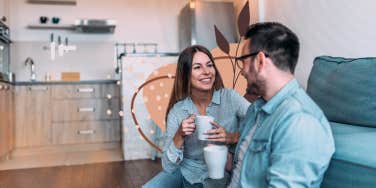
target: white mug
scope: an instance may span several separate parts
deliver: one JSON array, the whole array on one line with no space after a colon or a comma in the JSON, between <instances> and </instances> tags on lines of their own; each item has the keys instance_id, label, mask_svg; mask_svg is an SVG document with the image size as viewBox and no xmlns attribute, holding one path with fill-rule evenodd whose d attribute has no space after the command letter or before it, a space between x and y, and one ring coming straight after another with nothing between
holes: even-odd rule
<instances>
[{"instance_id":1,"label":"white mug","mask_svg":"<svg viewBox=\"0 0 376 188\"><path fill-rule=\"evenodd\" d=\"M223 145L209 145L211 146L206 146L204 149L204 156L205 160L208 170L209 177L212 179L220 179L224 177L225 167L227 159L227 154L228 150L227 146Z\"/></svg>"},{"instance_id":2,"label":"white mug","mask_svg":"<svg viewBox=\"0 0 376 188\"><path fill-rule=\"evenodd\" d=\"M211 129L212 129L212 124L210 123L214 121L214 118L212 116L198 115L197 115L195 119L196 128L199 140L207 140L207 136L209 135L203 134L207 131Z\"/></svg>"}]
</instances>

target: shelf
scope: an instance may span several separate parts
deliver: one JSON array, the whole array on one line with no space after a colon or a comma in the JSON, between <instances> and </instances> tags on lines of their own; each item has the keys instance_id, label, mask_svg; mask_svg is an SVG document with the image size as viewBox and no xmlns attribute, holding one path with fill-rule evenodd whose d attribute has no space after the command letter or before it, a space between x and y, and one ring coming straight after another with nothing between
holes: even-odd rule
<instances>
[{"instance_id":1,"label":"shelf","mask_svg":"<svg viewBox=\"0 0 376 188\"><path fill-rule=\"evenodd\" d=\"M27 28L30 29L54 29L69 30L75 30L75 26L73 25L55 25L48 24L44 25L28 25Z\"/></svg>"},{"instance_id":2,"label":"shelf","mask_svg":"<svg viewBox=\"0 0 376 188\"><path fill-rule=\"evenodd\" d=\"M42 4L59 5L75 5L77 4L76 0L28 0L28 3L35 4Z\"/></svg>"}]
</instances>

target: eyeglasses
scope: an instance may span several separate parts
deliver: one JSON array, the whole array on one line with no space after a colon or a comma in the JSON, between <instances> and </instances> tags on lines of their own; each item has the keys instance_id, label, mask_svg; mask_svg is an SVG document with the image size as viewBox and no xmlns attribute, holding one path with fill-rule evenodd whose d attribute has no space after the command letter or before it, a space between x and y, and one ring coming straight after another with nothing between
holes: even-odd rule
<instances>
[{"instance_id":1,"label":"eyeglasses","mask_svg":"<svg viewBox=\"0 0 376 188\"><path fill-rule=\"evenodd\" d=\"M257 55L260 51L256 51L258 52L255 52L245 55L239 57L235 57L236 64L241 70L244 66L243 67L244 61L244 60L250 57ZM265 56L265 57L269 57L269 55L265 53L264 52Z\"/></svg>"}]
</instances>

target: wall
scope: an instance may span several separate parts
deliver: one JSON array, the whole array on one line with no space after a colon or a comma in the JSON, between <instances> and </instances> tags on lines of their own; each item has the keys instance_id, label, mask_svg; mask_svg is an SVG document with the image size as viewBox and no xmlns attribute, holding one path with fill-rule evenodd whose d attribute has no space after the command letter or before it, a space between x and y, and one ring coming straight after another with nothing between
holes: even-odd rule
<instances>
[{"instance_id":1,"label":"wall","mask_svg":"<svg viewBox=\"0 0 376 188\"><path fill-rule=\"evenodd\" d=\"M372 8L376 6L376 2L371 0L365 0L361 1L351 0L344 1L340 0L333 0L329 1L323 0L310 1L288 0L278 0L280 1L265 0L265 19L279 21L287 25L296 32L301 41L301 53L299 61L296 71L296 75L300 82L305 86L307 81L314 57L321 55L325 55L349 57L354 57L375 56L376 47L373 42L376 41L376 25L372 24L376 13Z\"/></svg>"},{"instance_id":2,"label":"wall","mask_svg":"<svg viewBox=\"0 0 376 188\"><path fill-rule=\"evenodd\" d=\"M296 70L296 76L301 84L305 87L307 82L314 58L320 55L326 55L348 57L364 57L375 56L376 48L374 44L376 40L376 25L374 19L376 16L374 9L376 2L372 0L364 0L360 1L354 0L329 0L313 0L309 1L295 0L260 0L265 2L265 9L264 11L265 21L278 21L286 25L296 32L301 42L301 48L299 61Z\"/></svg>"},{"instance_id":3,"label":"wall","mask_svg":"<svg viewBox=\"0 0 376 188\"><path fill-rule=\"evenodd\" d=\"M46 72L54 73L53 78L60 78L60 72L65 71L76 71L81 72L82 79L105 79L109 75L113 75L114 57L114 42L153 42L159 44L158 49L162 52L175 52L178 50L177 23L177 16L180 10L187 2L187 0L105 0L77 0L77 6L72 6L29 4L24 0L12 0L10 3L10 17L11 37L14 42L12 45L12 56L11 71L15 72L17 81L28 80L30 72L24 65L24 61L27 57L31 57L35 60L37 71L37 79L43 79ZM105 18L117 20L117 26L114 34L81 34L63 30L35 30L27 29L26 26L30 24L38 24L40 16L46 16L51 17L56 16L61 18L61 25L68 25L73 24L76 19L83 18L95 18L100 19ZM70 38L70 43L78 46L78 50L52 62L48 56L48 51L42 50L42 46L47 45L49 41L49 36L52 31L56 35Z\"/></svg>"},{"instance_id":4,"label":"wall","mask_svg":"<svg viewBox=\"0 0 376 188\"><path fill-rule=\"evenodd\" d=\"M25 66L24 62L27 57L31 57L35 63L36 73L36 80L44 80L47 73L51 75L51 80L60 80L61 76L61 72L81 72L81 80L113 79L115 76L114 44L110 42L85 42L75 43L77 46L77 50L66 54L62 57L59 57L56 52L56 58L53 62L50 57L50 50L43 50L43 47L48 45L48 42L26 41L17 41L12 45L11 54L11 71L15 72L16 76L16 81L26 81L30 80L30 66Z\"/></svg>"}]
</instances>

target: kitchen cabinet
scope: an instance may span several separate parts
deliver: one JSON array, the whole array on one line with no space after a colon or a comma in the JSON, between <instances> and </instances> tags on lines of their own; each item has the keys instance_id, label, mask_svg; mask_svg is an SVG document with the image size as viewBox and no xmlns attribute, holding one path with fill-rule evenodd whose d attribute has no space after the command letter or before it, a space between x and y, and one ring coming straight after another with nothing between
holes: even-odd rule
<instances>
[{"instance_id":1,"label":"kitchen cabinet","mask_svg":"<svg viewBox=\"0 0 376 188\"><path fill-rule=\"evenodd\" d=\"M82 144L91 143L112 142L116 142L120 141L120 127L117 121L95 121L73 122L69 122L53 123L53 144Z\"/></svg>"},{"instance_id":2,"label":"kitchen cabinet","mask_svg":"<svg viewBox=\"0 0 376 188\"><path fill-rule=\"evenodd\" d=\"M51 107L51 95L50 86L16 86L15 95L15 116L16 114L15 123L15 144L17 148L28 147L43 146L52 144L51 129L51 118L52 114L50 109Z\"/></svg>"},{"instance_id":3,"label":"kitchen cabinet","mask_svg":"<svg viewBox=\"0 0 376 188\"><path fill-rule=\"evenodd\" d=\"M15 95L16 99L15 111L17 116L15 121L16 127L16 137L15 142L17 148L30 148L44 146L53 146L59 147L60 144L82 144L112 142L119 142L121 133L120 128L120 118L118 114L120 107L120 88L114 83L112 84L70 84L52 85L54 84L23 86L17 86Z\"/></svg>"},{"instance_id":4,"label":"kitchen cabinet","mask_svg":"<svg viewBox=\"0 0 376 188\"><path fill-rule=\"evenodd\" d=\"M14 134L13 129L13 86L4 83L0 83L0 159L3 158L7 158L7 157L13 148L13 138Z\"/></svg>"},{"instance_id":5,"label":"kitchen cabinet","mask_svg":"<svg viewBox=\"0 0 376 188\"><path fill-rule=\"evenodd\" d=\"M119 142L121 133L120 128L120 118L118 113L120 109L120 88L115 84L92 84L90 85L60 85L52 86L51 90L52 94L52 120L53 124L52 128L54 144L93 143L115 142Z\"/></svg>"},{"instance_id":6,"label":"kitchen cabinet","mask_svg":"<svg viewBox=\"0 0 376 188\"><path fill-rule=\"evenodd\" d=\"M83 121L104 120L108 120L119 119L118 110L119 112L119 100L117 99L105 100L107 99L93 99L95 98L88 99L83 99L58 100L54 100L52 108L52 119L54 122L71 121Z\"/></svg>"},{"instance_id":7,"label":"kitchen cabinet","mask_svg":"<svg viewBox=\"0 0 376 188\"><path fill-rule=\"evenodd\" d=\"M40 167L73 164L81 164L95 162L114 161L118 161L123 159L120 153L121 147L121 118L119 117L120 103L120 88L115 81L109 81L68 82L25 82L15 83L14 98L14 123L15 127L14 148L10 154L12 166L17 168ZM1 94L0 107L2 112L3 101L6 101ZM3 139L3 135L0 135L0 139ZM98 156L93 158L92 155ZM17 160L21 160L18 164Z\"/></svg>"},{"instance_id":8,"label":"kitchen cabinet","mask_svg":"<svg viewBox=\"0 0 376 188\"><path fill-rule=\"evenodd\" d=\"M120 94L119 88L114 84L80 84L78 85L54 85L52 89L52 95L53 99L75 99L96 98L104 99L107 98L118 98Z\"/></svg>"}]
</instances>

